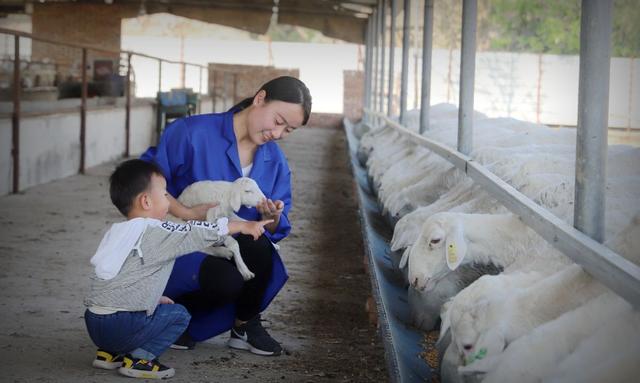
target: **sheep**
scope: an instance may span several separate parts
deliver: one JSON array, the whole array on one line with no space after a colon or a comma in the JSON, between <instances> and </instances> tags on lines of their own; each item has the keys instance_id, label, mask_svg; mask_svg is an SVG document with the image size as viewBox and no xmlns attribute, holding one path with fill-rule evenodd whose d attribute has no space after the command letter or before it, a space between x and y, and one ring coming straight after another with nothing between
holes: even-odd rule
<instances>
[{"instance_id":1,"label":"sheep","mask_svg":"<svg viewBox=\"0 0 640 383\"><path fill-rule=\"evenodd\" d=\"M568 265L558 272L528 287L511 292L506 292L484 299L469 307L460 307L460 310L453 310L454 306L449 310L452 338L467 364L473 363L479 355L491 358L503 352L504 348L516 339L542 324L556 318L568 310L573 310L589 300L605 292L605 287L598 283L593 283L593 279L577 265Z\"/></svg>"},{"instance_id":2,"label":"sheep","mask_svg":"<svg viewBox=\"0 0 640 383\"><path fill-rule=\"evenodd\" d=\"M429 290L438 280L463 263L475 262L485 264L493 264L500 267L507 267L518 258L525 254L531 257L534 251L542 252L539 245L542 240L533 230L529 228L516 216L512 214L470 214L446 212L442 212L433 215L424 223L421 235L406 256L400 261L400 268L408 263L409 269L408 277L412 287L418 290ZM447 268L447 259L452 247L455 248L455 262L450 262ZM472 246L471 252L467 252L468 243Z\"/></svg>"},{"instance_id":3,"label":"sheep","mask_svg":"<svg viewBox=\"0 0 640 383\"><path fill-rule=\"evenodd\" d=\"M247 177L241 177L232 182L224 181L198 181L185 188L178 198L179 202L188 207L206 203L219 203L216 207L209 209L206 216L207 221L214 222L221 217L228 217L234 220L242 220L235 213L243 205L250 207L255 207L262 200L266 198L255 181ZM255 274L250 271L242 259L237 241L232 236L227 236L224 242L224 246L233 252L233 258L237 268L245 281L253 278ZM219 251L216 247L211 247L202 251L211 255L229 258L228 253Z\"/></svg>"},{"instance_id":4,"label":"sheep","mask_svg":"<svg viewBox=\"0 0 640 383\"><path fill-rule=\"evenodd\" d=\"M640 316L640 312L628 310L615 316L611 316L608 321L596 331L593 335L581 342L574 352L563 360L544 380L546 382L555 383L582 382L586 383L607 382L620 382L635 381L640 373Z\"/></svg>"},{"instance_id":5,"label":"sheep","mask_svg":"<svg viewBox=\"0 0 640 383\"><path fill-rule=\"evenodd\" d=\"M538 382L551 372L565 356L573 352L581 341L595 332L613 318L626 314L632 310L631 306L625 301L611 292L607 292L572 311L563 314L555 320L543 324L524 336L517 339L507 347L501 355L486 357L473 363L469 366L460 368L461 372L487 372L483 380L487 382L509 382L517 380L519 383Z\"/></svg>"},{"instance_id":6,"label":"sheep","mask_svg":"<svg viewBox=\"0 0 640 383\"><path fill-rule=\"evenodd\" d=\"M492 339L486 349L494 348L485 358L461 369L461 372L488 372L487 381L510 381L517 380L539 381L554 364L554 360L549 355L563 355L572 351L581 340L596 329L604 321L631 309L629 305L580 269L576 264L537 283L524 282L525 288L505 297L514 288L505 288L504 281L515 279L522 284L521 275L504 274L496 277L487 276L481 278L455 297L443 319L443 330L451 323L453 338L461 339L458 345L462 342L473 349L478 350L484 346L481 339L487 339L491 333L501 333L507 346L505 353L500 353L499 346L495 346L497 336ZM631 223L605 244L636 264L640 262L640 214L636 214ZM596 299L547 323L561 313L574 308L586 299L599 295ZM503 312L506 317L497 322L488 319L491 315L488 311L495 313ZM474 302L479 296L492 297L474 306ZM548 355L542 356L536 353L544 346ZM542 325L530 333L526 332L538 325ZM537 310L528 302L533 302ZM519 318L527 318L519 322ZM614 343L608 343L614 348ZM512 344L507 343L516 339Z\"/></svg>"}]
</instances>

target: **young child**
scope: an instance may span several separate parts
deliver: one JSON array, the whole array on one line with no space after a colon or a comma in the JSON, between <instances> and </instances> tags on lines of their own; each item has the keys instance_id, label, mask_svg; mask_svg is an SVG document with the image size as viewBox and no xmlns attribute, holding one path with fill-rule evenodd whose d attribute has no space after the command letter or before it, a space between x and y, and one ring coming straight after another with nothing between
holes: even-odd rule
<instances>
[{"instance_id":1,"label":"young child","mask_svg":"<svg viewBox=\"0 0 640 383\"><path fill-rule=\"evenodd\" d=\"M89 335L99 349L92 366L107 369L116 369L125 376L140 378L170 378L175 374L175 370L160 363L158 357L186 330L191 316L182 305L176 304L162 294L170 275L175 259L181 255L222 243L226 235L240 233L251 235L256 239L264 232L263 226L273 221L229 221L225 218L219 219L216 223L193 221L182 224L160 221L166 216L169 206L165 180L159 168L154 164L135 159L121 163L110 177L110 195L113 203L123 215L127 216L127 221L114 224L105 235L91 261L96 273L91 278L91 290L85 300L85 321Z\"/></svg>"}]
</instances>

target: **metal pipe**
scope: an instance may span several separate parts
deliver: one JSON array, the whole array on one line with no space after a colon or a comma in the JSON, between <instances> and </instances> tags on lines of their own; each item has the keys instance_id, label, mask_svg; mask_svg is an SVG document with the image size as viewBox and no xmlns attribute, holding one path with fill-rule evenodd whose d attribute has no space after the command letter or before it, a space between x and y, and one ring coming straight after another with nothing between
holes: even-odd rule
<instances>
[{"instance_id":1,"label":"metal pipe","mask_svg":"<svg viewBox=\"0 0 640 383\"><path fill-rule=\"evenodd\" d=\"M131 96L131 86L130 82L131 68L131 58L132 54L128 52L127 57L127 64L126 87L125 91L126 96L125 113L125 157L130 157L130 118Z\"/></svg>"},{"instance_id":2,"label":"metal pipe","mask_svg":"<svg viewBox=\"0 0 640 383\"><path fill-rule=\"evenodd\" d=\"M372 70L371 74L372 76L371 103L370 108L375 111L377 104L377 93L378 87L377 76L379 69L379 52L378 43L379 21L379 12L377 8L374 12L372 42L372 55L373 53Z\"/></svg>"},{"instance_id":3,"label":"metal pipe","mask_svg":"<svg viewBox=\"0 0 640 383\"><path fill-rule=\"evenodd\" d=\"M125 50L112 50L101 47L101 46L85 44L74 44L36 36L30 33L22 32L4 28L0 28L0 33L28 38L37 41L63 46L80 49L85 48L94 51L113 54L131 53L141 57L152 59L159 59L159 57L149 55ZM178 64L182 63L181 61L165 60L163 61L173 64ZM204 67L203 65L192 63L186 63L195 66Z\"/></svg>"},{"instance_id":4,"label":"metal pipe","mask_svg":"<svg viewBox=\"0 0 640 383\"><path fill-rule=\"evenodd\" d=\"M386 21L386 14L385 10L386 6L386 1L382 0L380 12L381 14L380 20L381 19L380 25L381 31L381 40L380 49L381 53L380 76L380 84L379 88L380 92L379 106L379 110L382 114L384 111L384 101L385 65L385 43Z\"/></svg>"},{"instance_id":5,"label":"metal pipe","mask_svg":"<svg viewBox=\"0 0 640 383\"><path fill-rule=\"evenodd\" d=\"M582 0L582 7L580 41L580 62L578 112L575 189L574 225L577 229L601 243L604 238L605 187L606 171L608 115L612 14L612 0Z\"/></svg>"},{"instance_id":6,"label":"metal pipe","mask_svg":"<svg viewBox=\"0 0 640 383\"><path fill-rule=\"evenodd\" d=\"M463 0L461 60L460 79L459 111L458 120L458 143L457 147L460 152L468 155L472 149L474 98L475 55L476 45L477 9L477 0Z\"/></svg>"},{"instance_id":7,"label":"metal pipe","mask_svg":"<svg viewBox=\"0 0 640 383\"><path fill-rule=\"evenodd\" d=\"M391 0L391 18L390 33L389 64L389 76L388 89L387 112L387 116L392 116L393 112L394 91L393 86L394 88L395 67L394 69L395 57L395 39L396 29L397 7L397 0Z\"/></svg>"},{"instance_id":8,"label":"metal pipe","mask_svg":"<svg viewBox=\"0 0 640 383\"><path fill-rule=\"evenodd\" d=\"M13 165L13 193L18 193L20 189L19 187L20 171L20 105L21 92L20 73L20 51L19 42L20 36L16 35L14 37L14 68L13 91L13 103L12 126L12 143Z\"/></svg>"},{"instance_id":9,"label":"metal pipe","mask_svg":"<svg viewBox=\"0 0 640 383\"><path fill-rule=\"evenodd\" d=\"M162 87L162 59L160 59L158 60L159 64L159 68L158 85L158 92L161 92L162 90L161 85Z\"/></svg>"},{"instance_id":10,"label":"metal pipe","mask_svg":"<svg viewBox=\"0 0 640 383\"><path fill-rule=\"evenodd\" d=\"M400 108L400 120L401 124L405 124L407 108L407 98L408 76L409 53L410 45L410 32L411 34L410 26L411 0L404 0L403 34L402 58L401 81Z\"/></svg>"},{"instance_id":11,"label":"metal pipe","mask_svg":"<svg viewBox=\"0 0 640 383\"><path fill-rule=\"evenodd\" d=\"M434 8L433 0L425 0L424 7L423 34L422 71L421 97L420 112L420 133L422 133L429 129L430 88L431 71L432 51L433 12Z\"/></svg>"},{"instance_id":12,"label":"metal pipe","mask_svg":"<svg viewBox=\"0 0 640 383\"><path fill-rule=\"evenodd\" d=\"M371 62L372 58L371 51L371 26L372 20L370 16L367 25L365 39L365 54L364 77L364 103L363 108L370 108L370 93L371 67ZM365 116L363 112L363 116Z\"/></svg>"},{"instance_id":13,"label":"metal pipe","mask_svg":"<svg viewBox=\"0 0 640 383\"><path fill-rule=\"evenodd\" d=\"M81 75L82 79L81 92L80 124L80 158L79 171L82 175L85 173L86 147L86 117L88 85L87 80L87 48L82 48L82 64Z\"/></svg>"}]
</instances>

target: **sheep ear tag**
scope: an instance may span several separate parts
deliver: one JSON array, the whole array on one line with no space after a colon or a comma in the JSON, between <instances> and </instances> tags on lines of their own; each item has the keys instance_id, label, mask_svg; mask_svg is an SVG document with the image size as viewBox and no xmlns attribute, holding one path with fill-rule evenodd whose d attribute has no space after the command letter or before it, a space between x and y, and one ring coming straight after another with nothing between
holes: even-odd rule
<instances>
[{"instance_id":1,"label":"sheep ear tag","mask_svg":"<svg viewBox=\"0 0 640 383\"><path fill-rule=\"evenodd\" d=\"M447 265L452 271L457 269L462 262L464 258L466 251L464 241L458 242L453 240L445 242L445 254Z\"/></svg>"}]
</instances>

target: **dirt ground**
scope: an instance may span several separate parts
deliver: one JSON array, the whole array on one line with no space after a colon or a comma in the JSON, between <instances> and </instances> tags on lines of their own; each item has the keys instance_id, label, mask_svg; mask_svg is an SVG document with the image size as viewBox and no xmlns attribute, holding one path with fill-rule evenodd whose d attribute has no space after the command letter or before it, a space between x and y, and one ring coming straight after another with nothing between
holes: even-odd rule
<instances>
[{"instance_id":1,"label":"dirt ground","mask_svg":"<svg viewBox=\"0 0 640 383\"><path fill-rule=\"evenodd\" d=\"M292 233L281 245L281 252L290 275L288 283L264 314L272 335L283 343L287 353L281 357L267 358L228 349L225 344L228 334L221 335L188 351L169 350L162 357L162 362L176 368L176 376L171 380L179 382L384 382L388 380L381 341L374 327L369 324L364 306L371 287L364 271L362 242L351 176L346 155L344 134L339 130L320 128L302 128L282 142L293 172L294 209L290 215L294 228ZM92 272L89 261L108 225L122 219L110 203L107 191L107 177L115 164L109 164L91 169L84 176L77 175L29 189L24 193L0 198L0 357L3 363L1 382L122 382L126 379L111 371L92 369L91 364L95 350L84 328L82 299L88 288L88 275Z\"/></svg>"}]
</instances>

